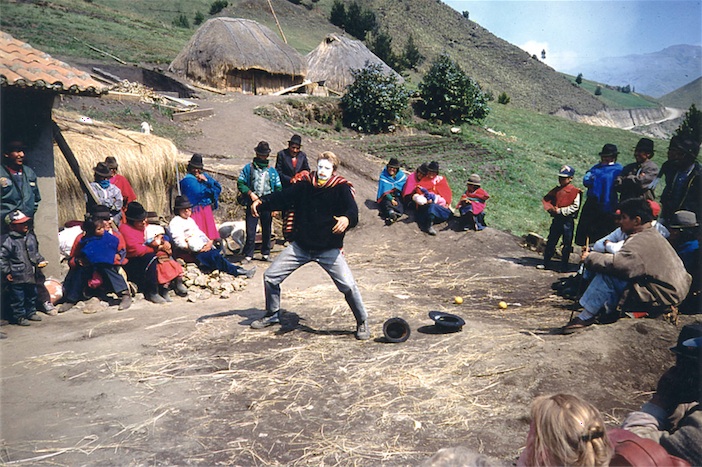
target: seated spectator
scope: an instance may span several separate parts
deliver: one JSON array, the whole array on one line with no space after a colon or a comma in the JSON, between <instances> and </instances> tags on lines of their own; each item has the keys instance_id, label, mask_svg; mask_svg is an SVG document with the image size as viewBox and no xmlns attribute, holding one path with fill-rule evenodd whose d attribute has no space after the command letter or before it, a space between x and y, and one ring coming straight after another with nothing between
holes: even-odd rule
<instances>
[{"instance_id":1,"label":"seated spectator","mask_svg":"<svg viewBox=\"0 0 702 467\"><path fill-rule=\"evenodd\" d=\"M473 230L478 231L483 230L486 226L484 219L486 202L490 196L485 190L481 188L481 177L477 174L470 175L466 184L466 190L459 200L457 206L460 216L460 224L463 231Z\"/></svg>"},{"instance_id":2,"label":"seated spectator","mask_svg":"<svg viewBox=\"0 0 702 467\"><path fill-rule=\"evenodd\" d=\"M699 374L702 369L702 323L698 323L684 326L679 334L676 346L670 349L677 355L675 365L664 373L660 378L655 392L649 401L642 406L640 410L630 413L623 422L622 428L630 431L641 437L656 441L671 455L681 458L696 466L702 465L702 408L699 403L702 390L702 381Z\"/></svg>"},{"instance_id":3,"label":"seated spectator","mask_svg":"<svg viewBox=\"0 0 702 467\"><path fill-rule=\"evenodd\" d=\"M654 143L651 139L645 138L641 138L637 144L634 151L635 162L625 166L615 181L616 190L620 193L620 203L628 199L642 197L648 200L655 199L654 189L658 181L658 177L659 169L656 163L651 160L654 154Z\"/></svg>"},{"instance_id":4,"label":"seated spectator","mask_svg":"<svg viewBox=\"0 0 702 467\"><path fill-rule=\"evenodd\" d=\"M115 157L111 156L105 158L105 164L110 171L111 175L110 182L118 188L119 188L122 194L123 202L123 210L125 210L127 205L131 202L137 200L137 197L128 179L117 172L119 167Z\"/></svg>"},{"instance_id":5,"label":"seated spectator","mask_svg":"<svg viewBox=\"0 0 702 467\"><path fill-rule=\"evenodd\" d=\"M567 394L557 394L537 397L531 405L531 423L525 447L517 463L517 467L550 466L608 466L613 452L612 444L607 435L603 418L600 412L592 405L576 396Z\"/></svg>"},{"instance_id":6,"label":"seated spectator","mask_svg":"<svg viewBox=\"0 0 702 467\"><path fill-rule=\"evenodd\" d=\"M84 288L89 285L89 281L97 274L102 284L108 286L107 290L115 293L122 298L118 310L124 310L131 306L132 300L128 286L118 269L123 256L119 249L120 239L105 230L105 220L98 217L88 216L83 225L84 235L80 239L76 250L69 262L71 267L63 283L63 293L64 303L58 308L61 313L70 309L84 297Z\"/></svg>"},{"instance_id":7,"label":"seated spectator","mask_svg":"<svg viewBox=\"0 0 702 467\"><path fill-rule=\"evenodd\" d=\"M221 250L215 247L212 242L199 228L191 216L192 210L192 205L186 196L177 196L173 210L176 215L170 222L169 229L175 246L193 254L198 265L202 269L208 271L218 270L236 276L244 275L248 278L252 278L256 271L255 267L247 270L228 261L222 254Z\"/></svg>"},{"instance_id":8,"label":"seated spectator","mask_svg":"<svg viewBox=\"0 0 702 467\"><path fill-rule=\"evenodd\" d=\"M661 174L665 176L666 184L660 199L662 207L661 220L667 226L670 219L675 212L682 210L694 212L698 219L701 215L700 206L702 199L702 167L697 160L700 147L700 143L688 138L676 135L671 139L668 151L668 159L661 168Z\"/></svg>"},{"instance_id":9,"label":"seated spectator","mask_svg":"<svg viewBox=\"0 0 702 467\"><path fill-rule=\"evenodd\" d=\"M122 216L123 199L122 194L119 188L110 182L112 174L104 162L99 162L94 169L94 181L89 184L97 199L97 204L107 206L116 225L120 224ZM87 203L89 208L91 203Z\"/></svg>"},{"instance_id":10,"label":"seated spectator","mask_svg":"<svg viewBox=\"0 0 702 467\"><path fill-rule=\"evenodd\" d=\"M416 205L417 215L417 221L421 230L434 237L437 233L433 226L439 223L445 222L451 217L452 213L449 207L452 199L452 191L445 177L439 175L439 165L437 161L433 161L427 165L427 174L419 182L416 187L412 199Z\"/></svg>"},{"instance_id":11,"label":"seated spectator","mask_svg":"<svg viewBox=\"0 0 702 467\"><path fill-rule=\"evenodd\" d=\"M700 300L702 293L702 286L700 277L702 273L700 269L699 226L697 219L694 213L689 211L678 211L670 218L670 236L669 241L680 257L687 271L692 277L692 284L687 296L679 308L680 312L686 314L694 314L702 312Z\"/></svg>"},{"instance_id":12,"label":"seated spectator","mask_svg":"<svg viewBox=\"0 0 702 467\"><path fill-rule=\"evenodd\" d=\"M591 251L595 251L601 253L609 253L614 254L618 252L624 244L624 242L629 236L622 231L621 227L617 227L616 229L606 236L596 241L592 246ZM656 220L655 220L660 212L661 208L657 202L651 200L647 200L651 208L654 220L651 221L651 225L665 238L669 238L670 234L669 230L662 224ZM620 210L616 210L617 219L616 219L617 225L619 222Z\"/></svg>"},{"instance_id":13,"label":"seated spectator","mask_svg":"<svg viewBox=\"0 0 702 467\"><path fill-rule=\"evenodd\" d=\"M380 215L385 221L387 225L394 223L401 217L404 212L404 208L402 200L402 192L407 180L407 176L400 167L399 161L395 158L391 158L387 165L380 174L376 201L379 207Z\"/></svg>"},{"instance_id":14,"label":"seated spectator","mask_svg":"<svg viewBox=\"0 0 702 467\"><path fill-rule=\"evenodd\" d=\"M416 209L416 205L413 201L412 198L415 193L415 190L420 181L426 176L428 164L422 163L413 173L409 175L402 191L402 198L404 206L412 209Z\"/></svg>"},{"instance_id":15,"label":"seated spectator","mask_svg":"<svg viewBox=\"0 0 702 467\"><path fill-rule=\"evenodd\" d=\"M584 310L561 329L564 335L581 330L594 323L602 311L611 317L619 307L630 306L635 307L637 311L662 311L667 307L679 305L687 294L691 280L678 256L667 241L651 226L653 216L650 204L642 198L638 198L625 201L620 206L620 225L622 232L629 237L617 254L591 252L585 256L584 265L596 273L579 301Z\"/></svg>"},{"instance_id":16,"label":"seated spectator","mask_svg":"<svg viewBox=\"0 0 702 467\"><path fill-rule=\"evenodd\" d=\"M125 239L128 262L124 267L130 281L134 282L147 300L153 303L161 304L169 301L162 295L167 295L170 287L174 285L176 292L180 295L187 294L187 290L182 281L182 268L177 267L178 263L170 258L172 251L170 242L154 240L150 243L145 244L146 239L145 234L147 222L147 212L139 202L133 202L128 205L125 215L126 220L119 229ZM157 265L162 261L171 267L158 270Z\"/></svg>"}]
</instances>

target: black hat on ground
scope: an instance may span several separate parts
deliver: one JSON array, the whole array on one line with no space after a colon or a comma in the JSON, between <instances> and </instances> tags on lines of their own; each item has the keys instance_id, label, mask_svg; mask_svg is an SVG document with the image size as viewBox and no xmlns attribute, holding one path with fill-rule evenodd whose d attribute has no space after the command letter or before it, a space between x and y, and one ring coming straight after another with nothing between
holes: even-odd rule
<instances>
[{"instance_id":1,"label":"black hat on ground","mask_svg":"<svg viewBox=\"0 0 702 467\"><path fill-rule=\"evenodd\" d=\"M191 158L188 164L188 166L193 168L200 169L204 169L204 167L202 155L195 153Z\"/></svg>"},{"instance_id":2,"label":"black hat on ground","mask_svg":"<svg viewBox=\"0 0 702 467\"><path fill-rule=\"evenodd\" d=\"M439 163L436 161L432 161L428 164L427 168L428 172L432 172L439 173Z\"/></svg>"},{"instance_id":3,"label":"black hat on ground","mask_svg":"<svg viewBox=\"0 0 702 467\"><path fill-rule=\"evenodd\" d=\"M387 167L392 168L400 168L400 163L398 159L393 157L393 158L390 159L387 165Z\"/></svg>"},{"instance_id":4,"label":"black hat on ground","mask_svg":"<svg viewBox=\"0 0 702 467\"><path fill-rule=\"evenodd\" d=\"M302 144L302 140L300 135L295 134L295 135L292 136L288 143L292 145L296 145L301 146Z\"/></svg>"},{"instance_id":5,"label":"black hat on ground","mask_svg":"<svg viewBox=\"0 0 702 467\"><path fill-rule=\"evenodd\" d=\"M617 146L613 144L608 143L603 146L602 150L599 154L599 156L604 157L602 156L611 157L615 157L619 154Z\"/></svg>"},{"instance_id":6,"label":"black hat on ground","mask_svg":"<svg viewBox=\"0 0 702 467\"><path fill-rule=\"evenodd\" d=\"M404 319L397 317L386 320L383 326L383 333L387 342L394 343L400 343L405 341L410 337L411 329L408 323Z\"/></svg>"},{"instance_id":7,"label":"black hat on ground","mask_svg":"<svg viewBox=\"0 0 702 467\"><path fill-rule=\"evenodd\" d=\"M193 207L187 196L183 195L178 195L180 196L176 196L175 200L174 209L173 207L174 212L178 212L181 209L185 209Z\"/></svg>"},{"instance_id":8,"label":"black hat on ground","mask_svg":"<svg viewBox=\"0 0 702 467\"><path fill-rule=\"evenodd\" d=\"M445 332L453 332L461 330L465 323L463 318L453 314L436 311L430 311L429 316L435 323L436 327L441 329Z\"/></svg>"},{"instance_id":9,"label":"black hat on ground","mask_svg":"<svg viewBox=\"0 0 702 467\"><path fill-rule=\"evenodd\" d=\"M271 151L270 148L269 143L265 141L260 141L256 147L254 149L256 155L260 155L265 156L269 155Z\"/></svg>"},{"instance_id":10,"label":"black hat on ground","mask_svg":"<svg viewBox=\"0 0 702 467\"><path fill-rule=\"evenodd\" d=\"M147 213L144 207L139 203L135 201L129 203L125 212L125 216L128 220L135 221L141 221L147 218Z\"/></svg>"},{"instance_id":11,"label":"black hat on ground","mask_svg":"<svg viewBox=\"0 0 702 467\"><path fill-rule=\"evenodd\" d=\"M101 177L106 178L110 178L112 175L107 165L103 162L98 162L94 169L94 174Z\"/></svg>"},{"instance_id":12,"label":"black hat on ground","mask_svg":"<svg viewBox=\"0 0 702 467\"><path fill-rule=\"evenodd\" d=\"M641 138L638 142L636 146L634 151L654 155L654 143L651 139L645 138Z\"/></svg>"}]
</instances>

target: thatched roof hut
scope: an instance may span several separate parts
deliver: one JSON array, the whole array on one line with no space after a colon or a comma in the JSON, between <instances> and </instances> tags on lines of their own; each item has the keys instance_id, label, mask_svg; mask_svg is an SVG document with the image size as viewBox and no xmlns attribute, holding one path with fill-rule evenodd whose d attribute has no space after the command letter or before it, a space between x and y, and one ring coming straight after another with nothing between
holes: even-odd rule
<instances>
[{"instance_id":1,"label":"thatched roof hut","mask_svg":"<svg viewBox=\"0 0 702 467\"><path fill-rule=\"evenodd\" d=\"M403 83L402 77L375 55L360 41L336 34L330 34L313 50L306 57L308 71L307 80L314 82L325 81L324 86L329 89L338 93L343 93L348 85L352 84L354 79L350 71L364 68L367 63L374 64L380 64L384 73L388 75L393 74Z\"/></svg>"},{"instance_id":2,"label":"thatched roof hut","mask_svg":"<svg viewBox=\"0 0 702 467\"><path fill-rule=\"evenodd\" d=\"M269 94L302 83L306 74L306 66L304 58L294 49L285 43L270 29L252 20L219 17L209 20L199 28L185 47L169 66L170 71L188 78L223 90L256 94Z\"/></svg>"},{"instance_id":3,"label":"thatched roof hut","mask_svg":"<svg viewBox=\"0 0 702 467\"><path fill-rule=\"evenodd\" d=\"M112 125L94 121L90 124L82 123L77 114L56 111L54 118L62 133L76 157L82 173L89 180L93 180L93 168L108 156L115 156L119 165L119 172L129 180L137 195L137 199L147 210L156 212L160 215L168 216L170 212L171 191L176 189L177 176L176 167L178 150L170 140L155 136L116 128ZM58 206L59 226L70 220L82 220L86 207L85 197L75 176L57 146L54 146Z\"/></svg>"}]
</instances>

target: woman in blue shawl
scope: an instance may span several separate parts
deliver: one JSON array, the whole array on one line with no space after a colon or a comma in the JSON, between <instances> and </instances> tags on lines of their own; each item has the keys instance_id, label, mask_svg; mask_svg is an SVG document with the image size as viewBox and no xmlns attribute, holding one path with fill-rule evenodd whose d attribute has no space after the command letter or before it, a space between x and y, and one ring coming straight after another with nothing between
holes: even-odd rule
<instances>
[{"instance_id":1,"label":"woman in blue shawl","mask_svg":"<svg viewBox=\"0 0 702 467\"><path fill-rule=\"evenodd\" d=\"M212 240L216 240L220 237L216 227L213 213L218 207L219 196L222 190L221 184L205 172L201 154L194 154L188 164L188 172L183 179L180 180L180 186L181 194L189 199L192 204L192 217L200 229Z\"/></svg>"},{"instance_id":2,"label":"woman in blue shawl","mask_svg":"<svg viewBox=\"0 0 702 467\"><path fill-rule=\"evenodd\" d=\"M401 194L407 180L407 176L400 168L399 161L395 158L391 158L389 162L380 175L377 196L377 202L379 209L381 215L388 225L393 223L399 219L404 212Z\"/></svg>"}]
</instances>

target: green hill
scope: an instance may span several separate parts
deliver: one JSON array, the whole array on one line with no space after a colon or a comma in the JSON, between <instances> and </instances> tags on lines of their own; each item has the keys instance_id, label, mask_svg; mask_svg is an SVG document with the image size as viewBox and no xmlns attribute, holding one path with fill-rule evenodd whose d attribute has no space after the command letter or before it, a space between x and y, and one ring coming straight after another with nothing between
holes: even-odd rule
<instances>
[{"instance_id":1,"label":"green hill","mask_svg":"<svg viewBox=\"0 0 702 467\"><path fill-rule=\"evenodd\" d=\"M688 109L693 104L695 104L697 108L702 108L702 77L701 77L676 90L661 97L659 100L664 106L683 109Z\"/></svg>"}]
</instances>

